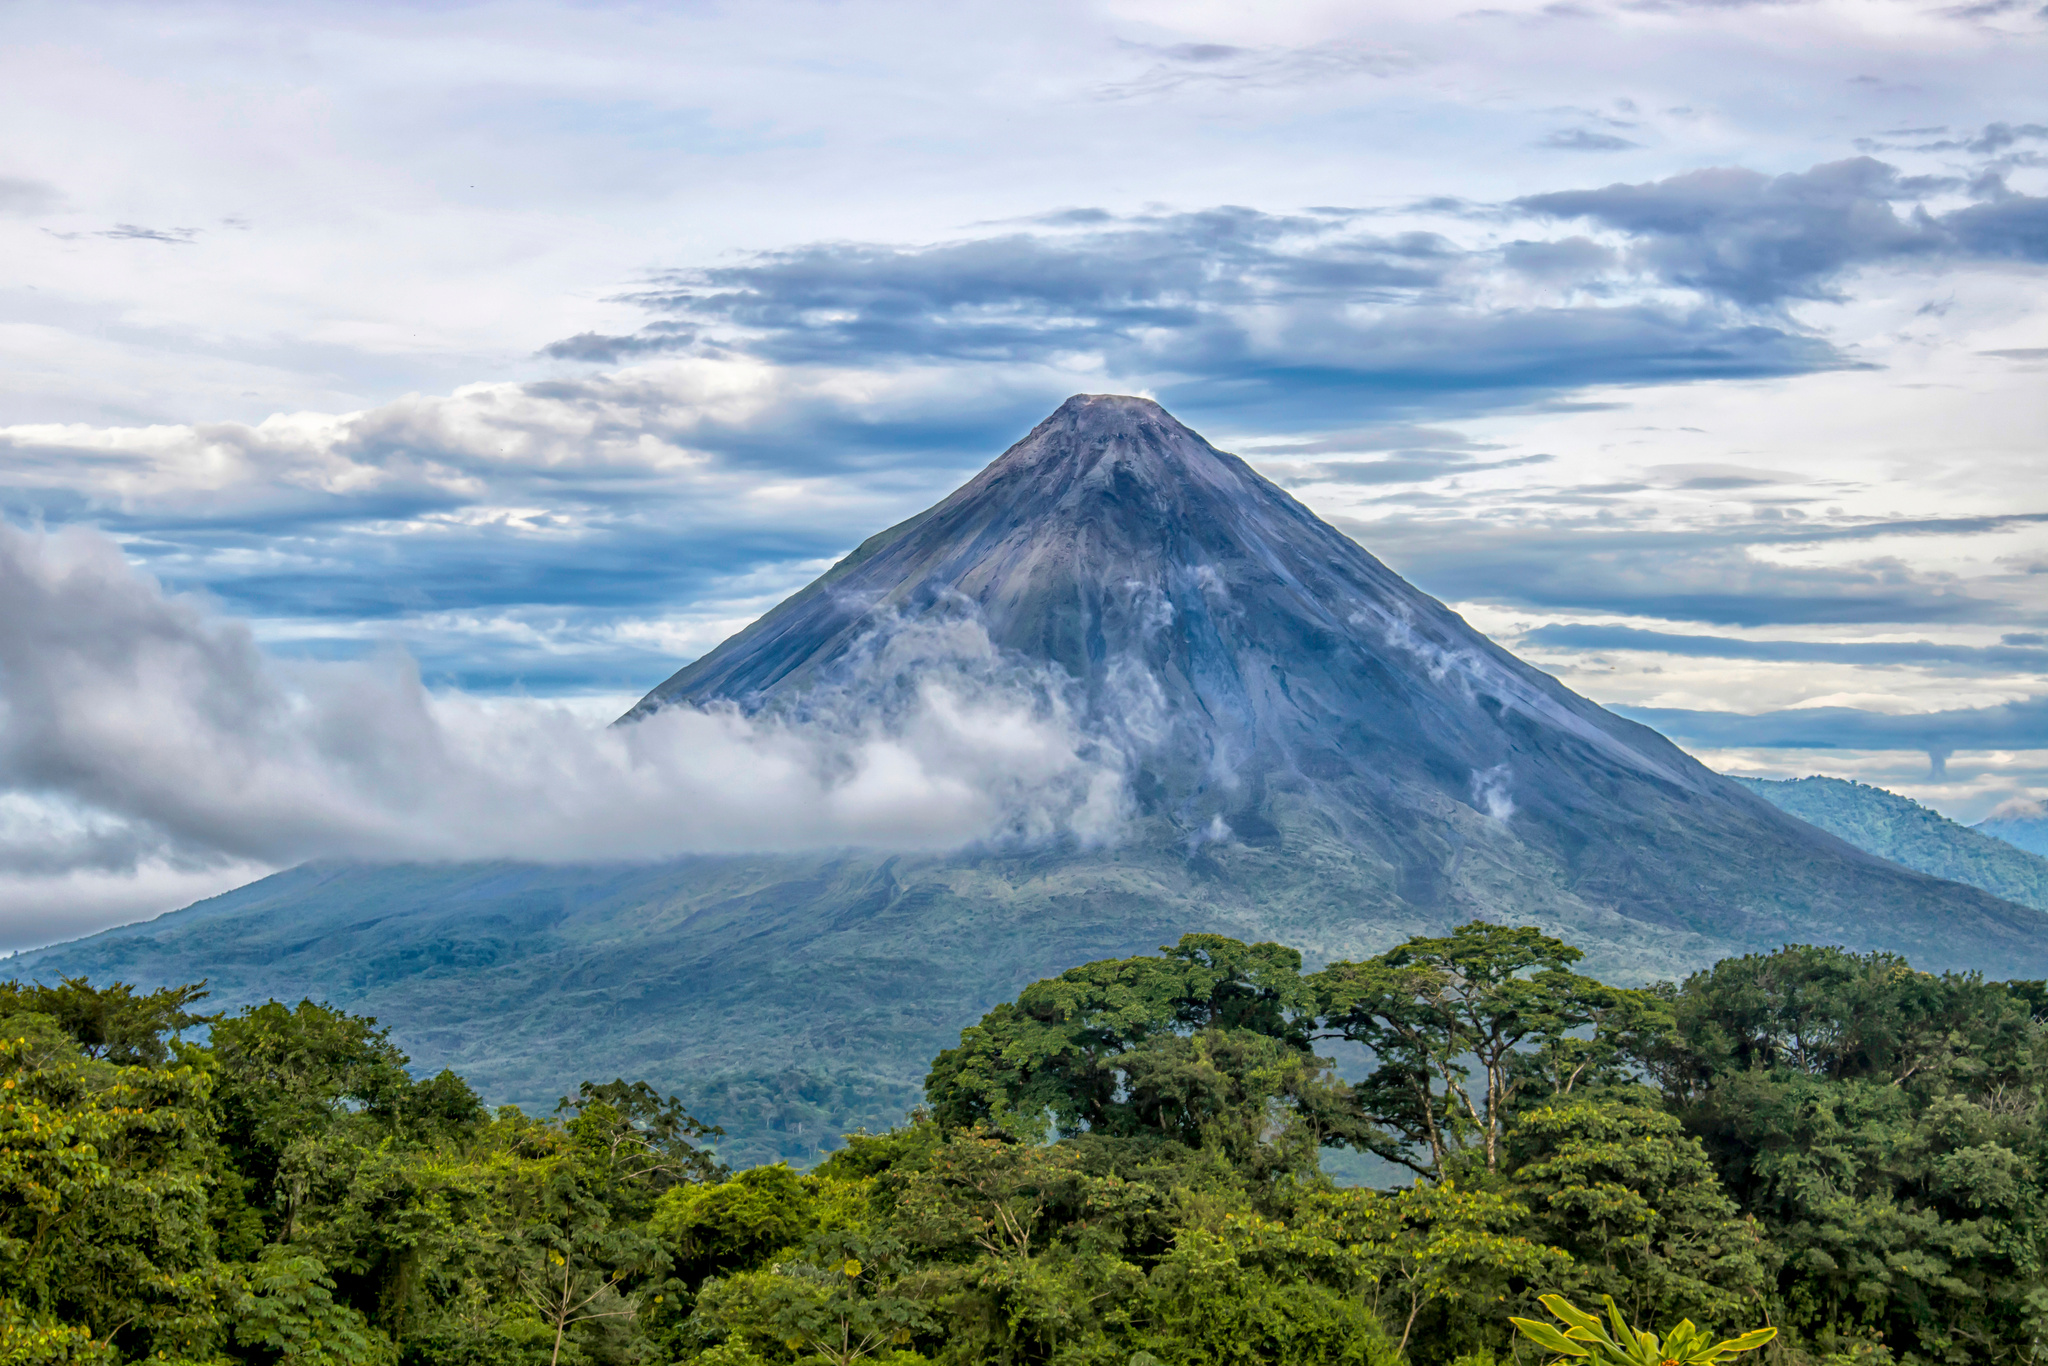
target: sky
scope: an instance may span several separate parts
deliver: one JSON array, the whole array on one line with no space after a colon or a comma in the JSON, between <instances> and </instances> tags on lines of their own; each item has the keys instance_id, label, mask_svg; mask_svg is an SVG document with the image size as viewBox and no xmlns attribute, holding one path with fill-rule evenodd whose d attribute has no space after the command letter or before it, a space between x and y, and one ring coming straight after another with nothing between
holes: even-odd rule
<instances>
[{"instance_id":1,"label":"sky","mask_svg":"<svg viewBox=\"0 0 2048 1366\"><path fill-rule=\"evenodd\" d=\"M485 855L539 838L477 795L494 784L536 809L654 762L603 739L596 725L879 530L943 497L1075 391L1151 395L1522 656L1735 774L1858 777L1970 821L2048 795L2048 21L2038 0L1613 0L1472 7L1414 3L407 3L14 3L0 13L0 945L31 944L165 909L321 852L401 853L430 808L443 854ZM971 640L939 652L973 687L921 694L890 731L673 738L884 782L902 829L970 789L984 823L1087 827L1101 776L1035 679L990 677ZM744 809L811 811L818 838L861 835L807 778ZM987 788L1006 754L1056 786L1052 809ZM641 795L688 805L705 797L682 779Z\"/></svg>"}]
</instances>

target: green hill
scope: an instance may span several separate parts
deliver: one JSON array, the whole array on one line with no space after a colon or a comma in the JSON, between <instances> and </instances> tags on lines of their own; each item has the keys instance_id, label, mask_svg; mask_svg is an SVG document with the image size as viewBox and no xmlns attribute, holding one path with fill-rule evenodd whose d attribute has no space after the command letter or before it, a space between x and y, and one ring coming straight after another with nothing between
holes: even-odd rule
<instances>
[{"instance_id":1,"label":"green hill","mask_svg":"<svg viewBox=\"0 0 2048 1366\"><path fill-rule=\"evenodd\" d=\"M1995 811L1992 817L1976 825L1973 829L2038 856L2048 857L2048 816L2044 816L2038 803L2028 806L2022 804L2019 809L2000 814Z\"/></svg>"},{"instance_id":2,"label":"green hill","mask_svg":"<svg viewBox=\"0 0 2048 1366\"><path fill-rule=\"evenodd\" d=\"M1920 872L1984 889L2010 901L2048 912L2048 860L1993 836L1959 824L1907 798L1873 786L1835 778L1813 776L1792 780L1735 779L1781 809L1865 851Z\"/></svg>"}]
</instances>

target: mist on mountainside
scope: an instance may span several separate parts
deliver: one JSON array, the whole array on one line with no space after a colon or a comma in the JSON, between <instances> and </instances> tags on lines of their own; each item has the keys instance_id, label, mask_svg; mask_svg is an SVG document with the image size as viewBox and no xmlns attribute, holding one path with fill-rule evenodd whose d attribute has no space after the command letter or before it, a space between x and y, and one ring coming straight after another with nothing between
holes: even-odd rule
<instances>
[{"instance_id":1,"label":"mist on mountainside","mask_svg":"<svg viewBox=\"0 0 2048 1366\"><path fill-rule=\"evenodd\" d=\"M1125 755L1086 729L1062 674L995 649L974 618L873 622L831 683L812 692L803 716L747 716L730 706L668 708L645 724L610 728L568 704L430 691L400 654L354 663L279 660L259 648L246 627L131 570L111 539L81 529L46 535L0 529L0 860L27 884L82 869L119 873L155 863L184 869L236 862L287 864L310 858L600 860L664 858L680 854L857 847L904 851L1064 839L1087 845L1117 838L1126 809Z\"/></svg>"}]
</instances>

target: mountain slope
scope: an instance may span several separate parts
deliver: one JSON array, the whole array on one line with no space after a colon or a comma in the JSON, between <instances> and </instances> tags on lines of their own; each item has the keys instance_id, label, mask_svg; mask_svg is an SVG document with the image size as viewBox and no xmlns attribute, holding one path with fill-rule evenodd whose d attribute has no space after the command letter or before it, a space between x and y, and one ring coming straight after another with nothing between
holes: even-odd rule
<instances>
[{"instance_id":1,"label":"mountain slope","mask_svg":"<svg viewBox=\"0 0 2048 1366\"><path fill-rule=\"evenodd\" d=\"M1865 784L1817 775L1793 780L1734 779L1778 807L1874 855L1930 875L1970 885L2025 906L2048 912L2048 861L1974 828L1962 826L1907 798Z\"/></svg>"},{"instance_id":2,"label":"mountain slope","mask_svg":"<svg viewBox=\"0 0 2048 1366\"><path fill-rule=\"evenodd\" d=\"M2021 809L2002 815L1997 814L1973 827L1976 831L2000 840L2040 857L2048 858L2048 816L2043 816L2039 803L2021 804Z\"/></svg>"},{"instance_id":3,"label":"mountain slope","mask_svg":"<svg viewBox=\"0 0 2048 1366\"><path fill-rule=\"evenodd\" d=\"M929 511L872 539L829 574L651 692L628 717L674 702L797 707L880 621L970 609L999 648L1056 664L1083 687L1088 712L1138 756L1147 815L1187 837L1226 827L1243 844L1284 843L1313 827L1372 857L1357 905L1377 917L1516 913L1578 926L1615 914L1638 930L1757 944L1794 931L1846 937L1882 935L1924 957L1940 957L1958 932L2039 956L2041 924L1993 901L1915 881L1815 833L1701 766L1654 732L1599 708L1499 648L1250 469L1143 399L1078 395L967 485Z\"/></svg>"},{"instance_id":4,"label":"mountain slope","mask_svg":"<svg viewBox=\"0 0 2048 1366\"><path fill-rule=\"evenodd\" d=\"M1722 956L1800 939L1899 950L1921 965L2048 977L2048 922L2038 912L1871 857L1704 768L1654 732L1605 711L1503 651L1254 472L1143 399L1079 395L947 500L860 546L822 578L650 693L622 724L662 706L711 702L793 713L860 702L873 659L933 623L966 623L1003 660L1053 679L1093 745L1120 764L1130 809L1115 841L1011 841L944 855L695 858L635 867L332 866L298 869L158 921L14 959L22 975L86 972L149 983L210 977L223 1002L306 992L383 1017L421 1064L457 1066L496 1099L548 1102L586 1076L641 1075L700 1097L743 1156L806 1155L829 1126L867 1119L907 1097L932 1054L986 1007L1033 979L1089 958L1146 951L1190 929L1283 940L1319 959L1361 955L1475 917L1541 925L1586 947L1590 969L1619 980L1675 975Z\"/></svg>"}]
</instances>

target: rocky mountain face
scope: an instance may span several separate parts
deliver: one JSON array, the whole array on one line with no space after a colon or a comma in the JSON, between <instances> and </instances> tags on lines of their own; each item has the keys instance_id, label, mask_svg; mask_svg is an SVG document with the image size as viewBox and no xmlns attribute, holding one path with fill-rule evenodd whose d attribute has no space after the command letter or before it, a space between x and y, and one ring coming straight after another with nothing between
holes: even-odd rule
<instances>
[{"instance_id":1,"label":"rocky mountain face","mask_svg":"<svg viewBox=\"0 0 2048 1366\"><path fill-rule=\"evenodd\" d=\"M307 866L150 923L14 959L20 975L84 972L148 983L209 977L225 1002L307 993L381 1016L421 1064L461 1069L498 1099L548 1103L585 1077L642 1076L681 1091L732 1132L736 1158L804 1157L839 1127L888 1123L939 1046L1026 981L1091 958L1146 950L1196 928L1284 941L1319 959L1360 955L1476 917L1544 926L1589 950L1589 968L1617 980L1659 978L1789 940L1897 950L1924 967L1983 967L1999 976L2048 976L2048 921L2037 911L1870 856L1710 772L1654 732L1603 710L1500 649L1249 468L1141 398L1078 395L950 498L865 543L812 585L649 693L622 725L665 706L713 704L800 715L826 697L843 710L881 641L940 622L970 622L1002 659L1051 679L1079 724L1122 774L1128 809L1117 838L1009 840L948 854L701 857L643 866Z\"/></svg>"}]
</instances>

